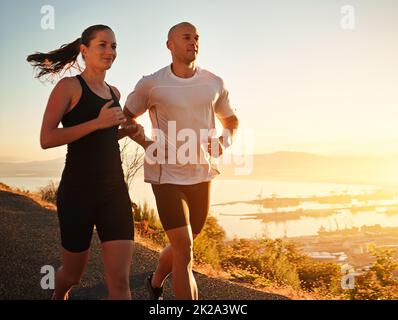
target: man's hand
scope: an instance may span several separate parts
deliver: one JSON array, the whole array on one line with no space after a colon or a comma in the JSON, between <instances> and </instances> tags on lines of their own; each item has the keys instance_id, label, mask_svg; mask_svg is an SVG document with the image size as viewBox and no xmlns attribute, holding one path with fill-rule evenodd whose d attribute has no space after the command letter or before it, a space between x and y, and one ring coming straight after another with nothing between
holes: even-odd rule
<instances>
[{"instance_id":1,"label":"man's hand","mask_svg":"<svg viewBox=\"0 0 398 320\"><path fill-rule=\"evenodd\" d=\"M208 138L208 152L212 157L216 158L220 157L223 153L223 148L222 141L223 137L222 136L218 138ZM218 150L216 149L213 151L212 147L214 147L218 148Z\"/></svg>"},{"instance_id":2,"label":"man's hand","mask_svg":"<svg viewBox=\"0 0 398 320\"><path fill-rule=\"evenodd\" d=\"M133 123L135 124L130 124L124 127L128 136L133 140L140 144L142 143L139 143L145 140L145 134L143 126L137 123Z\"/></svg>"}]
</instances>

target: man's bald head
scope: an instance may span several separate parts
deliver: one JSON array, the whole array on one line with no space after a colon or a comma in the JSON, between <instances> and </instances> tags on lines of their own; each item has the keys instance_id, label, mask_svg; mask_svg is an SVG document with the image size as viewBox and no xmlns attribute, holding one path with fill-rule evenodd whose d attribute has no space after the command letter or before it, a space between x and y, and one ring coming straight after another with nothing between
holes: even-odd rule
<instances>
[{"instance_id":1,"label":"man's bald head","mask_svg":"<svg viewBox=\"0 0 398 320\"><path fill-rule=\"evenodd\" d=\"M174 26L169 30L167 43L166 44L171 53L173 58L173 62L181 62L185 64L190 64L195 61L197 55L199 50L199 35L194 25L188 22L183 22Z\"/></svg>"},{"instance_id":2,"label":"man's bald head","mask_svg":"<svg viewBox=\"0 0 398 320\"><path fill-rule=\"evenodd\" d=\"M172 40L174 36L178 30L184 27L190 27L196 29L196 27L192 24L188 22L182 22L178 24L177 24L170 28L169 32L168 33L168 40Z\"/></svg>"}]
</instances>

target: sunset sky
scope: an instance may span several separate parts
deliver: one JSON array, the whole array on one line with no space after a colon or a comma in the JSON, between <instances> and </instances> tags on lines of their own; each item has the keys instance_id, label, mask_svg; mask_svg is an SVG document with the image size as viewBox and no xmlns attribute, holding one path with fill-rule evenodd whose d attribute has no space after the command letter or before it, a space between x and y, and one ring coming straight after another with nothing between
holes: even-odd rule
<instances>
[{"instance_id":1,"label":"sunset sky","mask_svg":"<svg viewBox=\"0 0 398 320\"><path fill-rule=\"evenodd\" d=\"M53 159L64 156L66 148L62 147L49 150L40 150L39 134L43 112L49 95L54 85L50 83L42 84L34 76L31 66L25 60L27 55L36 51L48 51L75 40L87 26L99 23L109 25L115 32L118 44L118 56L106 80L120 89L122 104L142 76L153 72L170 63L170 55L165 45L168 28L182 21L189 21L197 26L201 39L198 65L215 73L224 79L229 89L231 100L237 111L242 131L254 130L253 153L268 153L278 151L298 151L329 155L361 155L398 154L398 2L394 0L329 1L309 0L255 1L215 0L191 1L161 0L139 1L16 1L6 0L0 2L0 35L2 46L0 53L1 68L0 79L2 106L0 110L0 161L19 161ZM45 30L41 28L42 15L39 11L44 4L55 8L55 30ZM342 28L341 21L344 16L340 9L345 5L351 5L355 10L355 29L347 30ZM147 129L151 128L146 118L142 120Z\"/></svg>"}]
</instances>

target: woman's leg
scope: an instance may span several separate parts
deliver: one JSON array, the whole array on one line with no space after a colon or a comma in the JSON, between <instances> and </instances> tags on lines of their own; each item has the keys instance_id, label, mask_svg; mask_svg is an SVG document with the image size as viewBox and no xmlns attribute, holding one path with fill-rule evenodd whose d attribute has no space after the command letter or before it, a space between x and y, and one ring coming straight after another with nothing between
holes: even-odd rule
<instances>
[{"instance_id":1,"label":"woman's leg","mask_svg":"<svg viewBox=\"0 0 398 320\"><path fill-rule=\"evenodd\" d=\"M72 286L78 284L83 274L87 264L89 255L89 250L93 229L93 213L91 200L91 194L86 192L81 188L75 188L69 185L62 180L57 192L57 210L60 227L63 265L58 270L55 277L55 290L53 295L53 299L65 299Z\"/></svg>"},{"instance_id":2,"label":"woman's leg","mask_svg":"<svg viewBox=\"0 0 398 320\"><path fill-rule=\"evenodd\" d=\"M132 257L133 247L133 241L129 240L115 240L113 241L107 241L102 243L102 251L105 273L105 277L108 288L108 299L113 300L131 300L130 284L130 278L129 280Z\"/></svg>"},{"instance_id":3,"label":"woman's leg","mask_svg":"<svg viewBox=\"0 0 398 320\"><path fill-rule=\"evenodd\" d=\"M63 264L56 273L55 280L55 290L52 298L56 300L63 300L67 299L68 293L72 286L79 284L81 278L83 274L87 264L89 254L89 250L77 253L71 252L63 248L62 249Z\"/></svg>"}]
</instances>

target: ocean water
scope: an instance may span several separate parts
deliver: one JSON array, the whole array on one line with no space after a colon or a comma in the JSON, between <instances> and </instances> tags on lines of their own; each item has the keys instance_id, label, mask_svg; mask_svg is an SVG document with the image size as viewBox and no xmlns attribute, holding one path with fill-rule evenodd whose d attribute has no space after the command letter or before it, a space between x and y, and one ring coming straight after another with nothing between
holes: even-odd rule
<instances>
[{"instance_id":1,"label":"ocean water","mask_svg":"<svg viewBox=\"0 0 398 320\"><path fill-rule=\"evenodd\" d=\"M359 194L373 191L379 188L368 185L352 185L344 184L276 181L252 180L231 180L215 179L212 184L211 197L211 214L217 218L220 224L224 229L228 238L239 237L252 238L266 236L272 238L316 235L321 227L330 231L339 229L378 224L382 226L398 226L398 215L386 215L382 209L354 214L347 210L341 210L337 213L326 217L303 217L293 220L269 222L265 223L260 219L248 219L241 215L249 213L261 213L267 210L258 205L243 203L220 205L227 202L255 200L260 197L264 198L273 196L285 197L322 196L336 194ZM0 178L0 181L10 186L32 191L36 191L41 187L47 185L50 181L59 182L59 177L47 177L43 178L31 177L11 177L7 178ZM136 178L129 191L132 201L139 203L147 203L156 210L156 203L150 185L143 182L140 178ZM299 207L306 209L332 208L332 205L321 205L317 203L304 203ZM296 208L284 208L283 210L291 210ZM383 203L377 203L382 207Z\"/></svg>"}]
</instances>

